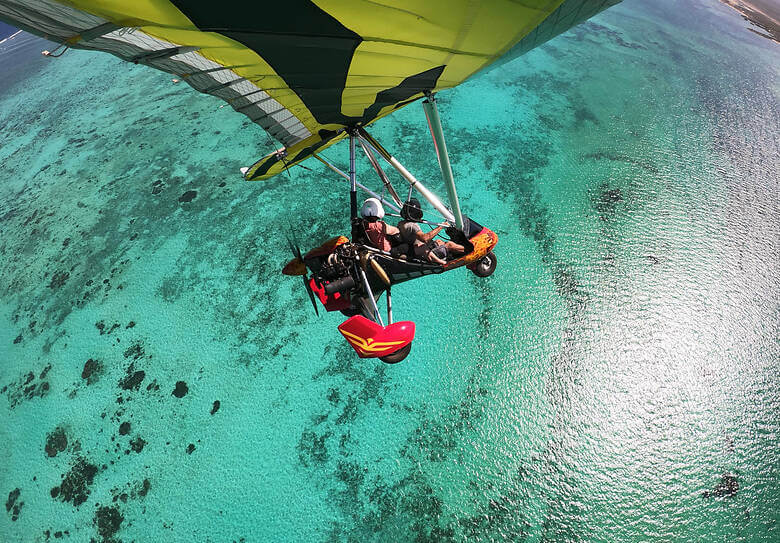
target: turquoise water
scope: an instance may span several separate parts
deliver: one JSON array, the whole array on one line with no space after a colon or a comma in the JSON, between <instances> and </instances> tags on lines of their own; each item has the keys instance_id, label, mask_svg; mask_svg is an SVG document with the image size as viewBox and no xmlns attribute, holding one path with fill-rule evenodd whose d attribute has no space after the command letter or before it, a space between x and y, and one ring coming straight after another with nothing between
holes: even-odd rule
<instances>
[{"instance_id":1,"label":"turquoise water","mask_svg":"<svg viewBox=\"0 0 780 543\"><path fill-rule=\"evenodd\" d=\"M779 46L750 32L738 14L717 3L694 0L645 3L628 0L539 49L438 97L465 212L499 233L498 270L486 281L461 270L394 288L396 318L416 320L417 334L410 358L395 367L357 358L336 329L341 315L315 317L300 284L278 273L288 257L284 233L291 227L308 247L348 229L345 186L314 162L272 182L243 183L237 171L271 149L262 130L220 103L160 73L99 54L71 50L57 61L39 56L46 43L23 35L0 46L0 226L0 497L0 541L215 541L780 541L780 329ZM422 179L443 192L423 113L415 104L376 124L372 133ZM325 154L344 168L347 150L340 145ZM363 163L362 178L374 183Z\"/></svg>"}]
</instances>

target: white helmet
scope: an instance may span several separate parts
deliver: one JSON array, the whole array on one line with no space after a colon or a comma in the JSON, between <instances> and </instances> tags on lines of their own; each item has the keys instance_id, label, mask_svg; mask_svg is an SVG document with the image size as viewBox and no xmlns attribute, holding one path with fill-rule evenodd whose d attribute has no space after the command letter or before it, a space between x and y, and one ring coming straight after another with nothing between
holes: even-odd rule
<instances>
[{"instance_id":1,"label":"white helmet","mask_svg":"<svg viewBox=\"0 0 780 543\"><path fill-rule=\"evenodd\" d=\"M381 220L385 215L385 212L383 208L382 204L378 199L374 198L369 198L364 201L361 210L361 216L364 218L376 218Z\"/></svg>"}]
</instances>

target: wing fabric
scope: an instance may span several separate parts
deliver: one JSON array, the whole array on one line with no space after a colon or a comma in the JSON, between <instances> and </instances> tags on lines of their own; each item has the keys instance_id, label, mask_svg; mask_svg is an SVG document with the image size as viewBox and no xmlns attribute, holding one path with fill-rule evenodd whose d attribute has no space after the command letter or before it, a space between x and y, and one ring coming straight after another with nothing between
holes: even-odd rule
<instances>
[{"instance_id":1,"label":"wing fabric","mask_svg":"<svg viewBox=\"0 0 780 543\"><path fill-rule=\"evenodd\" d=\"M127 61L143 64L174 74L197 90L221 98L284 145L283 152L273 153L254 164L245 175L247 179L266 179L343 138L345 127L366 125L423 96L425 92L451 88L500 59L510 59L520 55L620 0L286 0L282 2L250 2L231 0L0 0L0 19L48 39L74 47L107 51Z\"/></svg>"}]
</instances>

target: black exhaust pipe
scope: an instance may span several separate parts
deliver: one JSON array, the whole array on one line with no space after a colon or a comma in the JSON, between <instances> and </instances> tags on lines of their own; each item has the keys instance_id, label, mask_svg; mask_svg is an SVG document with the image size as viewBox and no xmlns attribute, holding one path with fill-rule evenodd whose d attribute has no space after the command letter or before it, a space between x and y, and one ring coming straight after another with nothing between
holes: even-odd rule
<instances>
[{"instance_id":1,"label":"black exhaust pipe","mask_svg":"<svg viewBox=\"0 0 780 543\"><path fill-rule=\"evenodd\" d=\"M347 276L331 282L325 285L324 290L327 295L331 295L337 292L341 292L352 289L356 286L355 280L351 276Z\"/></svg>"}]
</instances>

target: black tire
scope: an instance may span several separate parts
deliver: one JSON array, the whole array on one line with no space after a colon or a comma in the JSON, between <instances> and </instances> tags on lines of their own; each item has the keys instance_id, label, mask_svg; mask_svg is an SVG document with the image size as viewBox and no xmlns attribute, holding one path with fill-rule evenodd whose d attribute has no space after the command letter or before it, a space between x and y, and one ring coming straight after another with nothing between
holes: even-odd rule
<instances>
[{"instance_id":1,"label":"black tire","mask_svg":"<svg viewBox=\"0 0 780 543\"><path fill-rule=\"evenodd\" d=\"M472 270L473 273L478 276L483 278L492 275L496 268L497 264L497 259L494 253L491 251L480 260L477 263Z\"/></svg>"},{"instance_id":2,"label":"black tire","mask_svg":"<svg viewBox=\"0 0 780 543\"><path fill-rule=\"evenodd\" d=\"M411 350L411 343L394 352L379 359L388 364L395 364L405 359L409 354Z\"/></svg>"},{"instance_id":3,"label":"black tire","mask_svg":"<svg viewBox=\"0 0 780 543\"><path fill-rule=\"evenodd\" d=\"M361 314L361 310L353 306L352 305L349 309L339 310L343 315L347 317L351 317L356 315Z\"/></svg>"}]
</instances>

